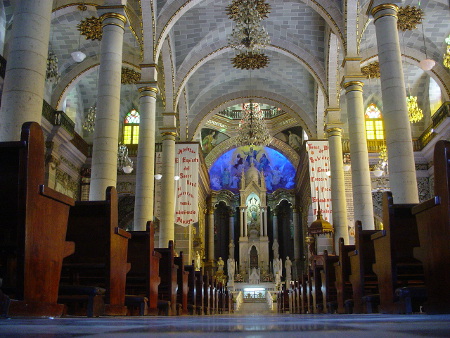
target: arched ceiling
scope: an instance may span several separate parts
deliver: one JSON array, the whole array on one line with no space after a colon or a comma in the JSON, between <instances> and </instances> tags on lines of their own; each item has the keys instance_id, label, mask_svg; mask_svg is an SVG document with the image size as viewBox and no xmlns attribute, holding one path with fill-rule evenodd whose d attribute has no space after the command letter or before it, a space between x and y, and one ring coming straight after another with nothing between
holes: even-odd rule
<instances>
[{"instance_id":1,"label":"arched ceiling","mask_svg":"<svg viewBox=\"0 0 450 338\"><path fill-rule=\"evenodd\" d=\"M127 0L131 25L126 29L123 48L124 66L132 67L155 58L160 66L159 86L164 92L158 101L157 116L158 127L162 126L162 111L177 111L181 141L198 140L201 128L214 119L214 115L229 104L243 103L251 97L283 109L290 122L285 127L300 126L312 137L321 137L323 131L324 111L328 104L341 106L342 122L346 123L345 98L339 86L343 74L342 63L346 49L357 45L364 64L377 60L375 28L371 18L366 15L369 1L343 0L266 0L273 8L263 23L272 40L265 52L271 60L267 68L250 72L233 68L230 60L236 52L229 48L227 41L234 25L224 11L230 0ZM79 11L78 6L83 1L54 0L50 48L58 56L61 79L57 85L48 84L46 99L59 108L63 107L65 98L82 101L75 104L81 117L76 121L81 121L88 107L96 103L96 66L98 62L100 42L80 39L76 26L82 19L93 16L98 17L97 6L106 4L104 0L86 0L87 11ZM428 55L438 62L433 72L425 72L418 68L418 62L425 57L425 51L421 24L416 30L399 33L405 59L405 77L412 91L425 93L431 77L440 85L444 99L449 99L450 71L442 66L446 45L443 40L450 34L450 11L446 0L423 0L420 5L425 13L423 28ZM123 85L121 109L126 110L137 104L136 85ZM381 97L379 79L367 80L364 87L364 98ZM71 58L70 53L78 48L87 54L87 59L78 65ZM3 1L7 22L11 20L15 1ZM395 1L401 6L418 6L416 1ZM269 123L272 133L279 132L281 127ZM325 106L318 106L324 96Z\"/></svg>"}]
</instances>

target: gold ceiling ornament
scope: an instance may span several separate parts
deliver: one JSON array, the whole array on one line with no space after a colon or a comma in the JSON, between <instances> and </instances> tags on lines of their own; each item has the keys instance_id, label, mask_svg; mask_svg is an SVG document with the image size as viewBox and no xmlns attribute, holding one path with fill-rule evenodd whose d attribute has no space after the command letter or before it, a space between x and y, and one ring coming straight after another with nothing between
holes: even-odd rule
<instances>
[{"instance_id":1,"label":"gold ceiling ornament","mask_svg":"<svg viewBox=\"0 0 450 338\"><path fill-rule=\"evenodd\" d=\"M233 0L231 5L226 7L226 13L229 17L231 19L235 21L240 21L244 15L249 17L253 19L260 20L267 18L270 12L271 6L263 0ZM244 7L245 11L242 10ZM243 13L248 12L250 13Z\"/></svg>"},{"instance_id":2,"label":"gold ceiling ornament","mask_svg":"<svg viewBox=\"0 0 450 338\"><path fill-rule=\"evenodd\" d=\"M446 68L450 69L450 34L445 40L446 44L447 42L446 54L444 54L444 57L443 64Z\"/></svg>"},{"instance_id":3,"label":"gold ceiling ornament","mask_svg":"<svg viewBox=\"0 0 450 338\"><path fill-rule=\"evenodd\" d=\"M388 160L387 149L386 145L381 145L379 148L379 157L380 161L385 162L389 161Z\"/></svg>"},{"instance_id":4,"label":"gold ceiling ornament","mask_svg":"<svg viewBox=\"0 0 450 338\"><path fill-rule=\"evenodd\" d=\"M141 77L141 73L129 68L122 67L121 78L121 83L124 84L135 84L140 81Z\"/></svg>"},{"instance_id":5,"label":"gold ceiling ornament","mask_svg":"<svg viewBox=\"0 0 450 338\"><path fill-rule=\"evenodd\" d=\"M87 10L87 6L83 3L84 4L80 4L76 7L81 11L85 11Z\"/></svg>"},{"instance_id":6,"label":"gold ceiling ornament","mask_svg":"<svg viewBox=\"0 0 450 338\"><path fill-rule=\"evenodd\" d=\"M361 68L361 71L364 76L369 79L372 78L380 78L380 66L378 61L375 61Z\"/></svg>"},{"instance_id":7,"label":"gold ceiling ornament","mask_svg":"<svg viewBox=\"0 0 450 338\"><path fill-rule=\"evenodd\" d=\"M247 70L261 69L267 67L269 63L269 57L263 53L255 52L243 52L236 55L232 60L233 67L238 69Z\"/></svg>"},{"instance_id":8,"label":"gold ceiling ornament","mask_svg":"<svg viewBox=\"0 0 450 338\"><path fill-rule=\"evenodd\" d=\"M408 111L409 121L413 123L419 122L423 118L423 114L422 109L419 108L417 101L417 96L414 96L408 95L406 99L407 101L407 105Z\"/></svg>"},{"instance_id":9,"label":"gold ceiling ornament","mask_svg":"<svg viewBox=\"0 0 450 338\"><path fill-rule=\"evenodd\" d=\"M397 15L398 19L397 26L399 30L403 31L416 29L418 24L421 24L423 19L423 12L420 8L413 6L409 6L403 7L399 7Z\"/></svg>"},{"instance_id":10,"label":"gold ceiling ornament","mask_svg":"<svg viewBox=\"0 0 450 338\"><path fill-rule=\"evenodd\" d=\"M100 18L94 17L90 17L92 18L87 18L81 21L77 26L78 30L82 33L79 34L87 36L86 37L86 39L95 40L101 40L102 38L102 23Z\"/></svg>"}]
</instances>

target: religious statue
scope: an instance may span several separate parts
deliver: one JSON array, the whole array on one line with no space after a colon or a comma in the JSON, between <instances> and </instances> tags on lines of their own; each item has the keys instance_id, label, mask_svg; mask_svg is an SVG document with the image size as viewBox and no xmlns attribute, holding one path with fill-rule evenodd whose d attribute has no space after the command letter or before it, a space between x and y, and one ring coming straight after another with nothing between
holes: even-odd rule
<instances>
[{"instance_id":1,"label":"religious statue","mask_svg":"<svg viewBox=\"0 0 450 338\"><path fill-rule=\"evenodd\" d=\"M272 246L272 247L274 258L277 259L279 258L279 245L277 240L275 238Z\"/></svg>"},{"instance_id":2,"label":"religious statue","mask_svg":"<svg viewBox=\"0 0 450 338\"><path fill-rule=\"evenodd\" d=\"M235 261L232 257L228 258L227 263L228 281L230 282L234 281L235 269Z\"/></svg>"},{"instance_id":3,"label":"religious statue","mask_svg":"<svg viewBox=\"0 0 450 338\"><path fill-rule=\"evenodd\" d=\"M287 255L285 262L285 266L286 274L285 279L286 283L286 287L287 289L290 283L292 278L292 263L288 256Z\"/></svg>"},{"instance_id":4,"label":"religious statue","mask_svg":"<svg viewBox=\"0 0 450 338\"><path fill-rule=\"evenodd\" d=\"M252 284L259 284L260 280L260 276L258 272L257 268L252 268L251 273L249 279L249 283Z\"/></svg>"},{"instance_id":5,"label":"religious statue","mask_svg":"<svg viewBox=\"0 0 450 338\"><path fill-rule=\"evenodd\" d=\"M234 247L235 249L234 241L232 240L230 240L229 249L229 256L230 258L234 258Z\"/></svg>"},{"instance_id":6,"label":"religious statue","mask_svg":"<svg viewBox=\"0 0 450 338\"><path fill-rule=\"evenodd\" d=\"M200 271L201 267L201 257L199 251L196 252L194 263L195 267L196 272L197 271Z\"/></svg>"},{"instance_id":7,"label":"religious statue","mask_svg":"<svg viewBox=\"0 0 450 338\"><path fill-rule=\"evenodd\" d=\"M222 257L219 257L218 261L217 262L218 272L223 272L224 264L224 260L223 262Z\"/></svg>"}]
</instances>

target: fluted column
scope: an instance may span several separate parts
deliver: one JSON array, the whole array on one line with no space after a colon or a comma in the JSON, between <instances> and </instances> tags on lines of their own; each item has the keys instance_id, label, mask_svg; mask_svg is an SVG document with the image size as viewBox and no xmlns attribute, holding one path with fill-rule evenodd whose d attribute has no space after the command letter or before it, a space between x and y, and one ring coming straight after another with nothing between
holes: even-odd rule
<instances>
[{"instance_id":1,"label":"fluted column","mask_svg":"<svg viewBox=\"0 0 450 338\"><path fill-rule=\"evenodd\" d=\"M397 17L398 7L393 4L383 4L373 8L371 12L373 16L376 30L378 53L380 68L382 97L383 101L383 115L386 137L386 143L388 152L389 174L390 185L395 203L401 204L410 203L419 203L418 191L410 125L406 100L406 94L397 26Z\"/></svg>"},{"instance_id":2,"label":"fluted column","mask_svg":"<svg viewBox=\"0 0 450 338\"><path fill-rule=\"evenodd\" d=\"M232 239L234 242L234 209L231 209L230 213L229 214L229 240L231 243Z\"/></svg>"},{"instance_id":3,"label":"fluted column","mask_svg":"<svg viewBox=\"0 0 450 338\"><path fill-rule=\"evenodd\" d=\"M147 83L142 87L139 88L140 96L140 117L138 155L137 159L136 178L135 204L134 215L134 230L145 230L147 221L153 220L154 190L155 143L155 124L156 102L156 95L158 91L156 82L151 83Z\"/></svg>"},{"instance_id":4,"label":"fluted column","mask_svg":"<svg viewBox=\"0 0 450 338\"><path fill-rule=\"evenodd\" d=\"M214 207L212 206L211 205L208 211L208 260L210 261L214 261L215 257L214 252L215 248L214 243Z\"/></svg>"},{"instance_id":5,"label":"fluted column","mask_svg":"<svg viewBox=\"0 0 450 338\"><path fill-rule=\"evenodd\" d=\"M119 13L107 12L101 16L103 34L101 43L97 106L93 144L90 190L89 200L101 200L105 199L105 191L108 186L116 186L117 178L117 159L119 128L122 55L122 51L124 30L124 26L127 20L125 16Z\"/></svg>"},{"instance_id":6,"label":"fluted column","mask_svg":"<svg viewBox=\"0 0 450 338\"><path fill-rule=\"evenodd\" d=\"M352 179L353 191L354 213L355 220L360 220L364 229L374 229L373 206L371 188L371 184L365 125L363 98L363 83L360 81L348 81L343 84L346 91L347 106L348 112L347 111L349 130L350 151L352 162Z\"/></svg>"},{"instance_id":7,"label":"fluted column","mask_svg":"<svg viewBox=\"0 0 450 338\"><path fill-rule=\"evenodd\" d=\"M278 220L277 213L275 210L273 213L273 239L278 241Z\"/></svg>"},{"instance_id":8,"label":"fluted column","mask_svg":"<svg viewBox=\"0 0 450 338\"><path fill-rule=\"evenodd\" d=\"M162 170L161 189L162 193L161 200L160 235L159 240L160 247L166 247L169 241L175 239L175 230L174 226L175 218L175 183L174 179L175 173L175 141L177 134L175 128L165 127L167 128L161 128L162 132ZM169 113L164 113L164 119L170 120L175 119L175 114Z\"/></svg>"},{"instance_id":9,"label":"fluted column","mask_svg":"<svg viewBox=\"0 0 450 338\"><path fill-rule=\"evenodd\" d=\"M298 211L295 207L293 210L293 218L294 238L294 254L295 262L300 262L300 235L299 216Z\"/></svg>"},{"instance_id":10,"label":"fluted column","mask_svg":"<svg viewBox=\"0 0 450 338\"><path fill-rule=\"evenodd\" d=\"M345 183L343 165L342 140L342 129L335 127L327 130L329 143L329 149L331 176L331 190L332 206L333 224L335 231L335 248L337 251L339 238L343 237L345 245L349 243L346 199L345 190Z\"/></svg>"},{"instance_id":11,"label":"fluted column","mask_svg":"<svg viewBox=\"0 0 450 338\"><path fill-rule=\"evenodd\" d=\"M32 1L20 0L15 3L14 19L11 37L9 44L9 54L6 66L6 73L4 81L0 115L1 120L0 127L0 142L20 140L21 127L24 122L32 121L41 123L42 117L42 109L45 85L51 17L53 1L39 0Z\"/></svg>"}]
</instances>

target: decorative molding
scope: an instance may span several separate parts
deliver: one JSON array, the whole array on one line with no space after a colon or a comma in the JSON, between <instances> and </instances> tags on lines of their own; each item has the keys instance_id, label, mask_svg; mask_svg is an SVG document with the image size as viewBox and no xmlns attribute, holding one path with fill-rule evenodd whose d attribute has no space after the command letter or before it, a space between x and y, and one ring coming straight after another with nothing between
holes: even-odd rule
<instances>
[{"instance_id":1,"label":"decorative molding","mask_svg":"<svg viewBox=\"0 0 450 338\"><path fill-rule=\"evenodd\" d=\"M139 82L141 78L141 73L136 71L135 70L130 68L122 67L121 76L121 84L135 84Z\"/></svg>"},{"instance_id":2,"label":"decorative molding","mask_svg":"<svg viewBox=\"0 0 450 338\"><path fill-rule=\"evenodd\" d=\"M417 28L417 25L422 23L423 17L423 12L420 8L413 6L409 6L403 7L399 7L397 15L398 19L397 24L397 28L402 31L412 30Z\"/></svg>"},{"instance_id":3,"label":"decorative molding","mask_svg":"<svg viewBox=\"0 0 450 338\"><path fill-rule=\"evenodd\" d=\"M102 21L100 18L94 17L90 17L92 18L87 18L81 21L77 26L77 27L80 32L80 34L86 36L86 39L95 40L102 40Z\"/></svg>"},{"instance_id":4,"label":"decorative molding","mask_svg":"<svg viewBox=\"0 0 450 338\"><path fill-rule=\"evenodd\" d=\"M380 78L380 66L378 61L375 61L361 68L361 71L364 76L369 79L372 78Z\"/></svg>"}]
</instances>

